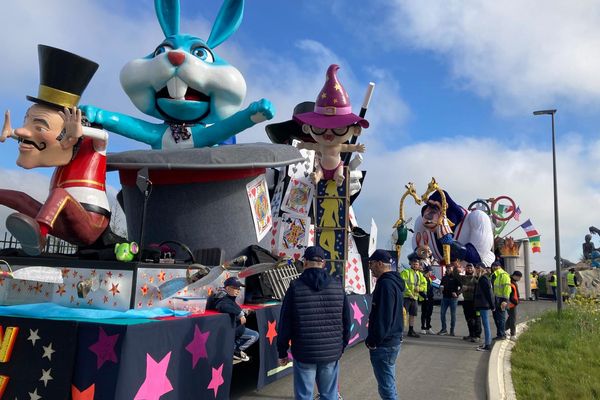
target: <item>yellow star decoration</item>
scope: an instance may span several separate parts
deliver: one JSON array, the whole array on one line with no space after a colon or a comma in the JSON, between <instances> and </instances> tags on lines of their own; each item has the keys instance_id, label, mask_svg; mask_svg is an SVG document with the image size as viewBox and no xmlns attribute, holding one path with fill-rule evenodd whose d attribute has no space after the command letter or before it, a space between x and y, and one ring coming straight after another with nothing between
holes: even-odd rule
<instances>
[{"instance_id":1,"label":"yellow star decoration","mask_svg":"<svg viewBox=\"0 0 600 400\"><path fill-rule=\"evenodd\" d=\"M342 88L340 84L338 83L340 82L336 82L336 84L334 86L335 90L338 91L342 91Z\"/></svg>"},{"instance_id":2,"label":"yellow star decoration","mask_svg":"<svg viewBox=\"0 0 600 400\"><path fill-rule=\"evenodd\" d=\"M333 104L335 104L339 101L337 100L339 99L335 98L332 100Z\"/></svg>"},{"instance_id":3,"label":"yellow star decoration","mask_svg":"<svg viewBox=\"0 0 600 400\"><path fill-rule=\"evenodd\" d=\"M321 97L323 99L327 98L327 96L325 92L322 92Z\"/></svg>"}]
</instances>

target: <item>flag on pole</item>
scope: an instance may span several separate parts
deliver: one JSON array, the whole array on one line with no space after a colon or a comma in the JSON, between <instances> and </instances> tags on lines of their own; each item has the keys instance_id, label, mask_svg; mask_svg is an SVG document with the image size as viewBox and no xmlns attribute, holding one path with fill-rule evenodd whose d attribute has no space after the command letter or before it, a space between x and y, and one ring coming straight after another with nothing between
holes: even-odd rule
<instances>
[{"instance_id":1,"label":"flag on pole","mask_svg":"<svg viewBox=\"0 0 600 400\"><path fill-rule=\"evenodd\" d=\"M517 207L514 213L513 218L517 221L519 221L520 215L521 213L520 206L517 206Z\"/></svg>"},{"instance_id":2,"label":"flag on pole","mask_svg":"<svg viewBox=\"0 0 600 400\"><path fill-rule=\"evenodd\" d=\"M538 236L529 237L530 245L531 245L532 253L540 253L541 251L541 244L540 235L536 235Z\"/></svg>"},{"instance_id":3,"label":"flag on pole","mask_svg":"<svg viewBox=\"0 0 600 400\"><path fill-rule=\"evenodd\" d=\"M510 212L510 206L507 206L503 204L498 204L497 209L497 213L501 216L506 212Z\"/></svg>"},{"instance_id":4,"label":"flag on pole","mask_svg":"<svg viewBox=\"0 0 600 400\"><path fill-rule=\"evenodd\" d=\"M529 218L527 221L520 225L524 230L527 236L530 238L534 236L539 236L539 234L531 222Z\"/></svg>"}]
</instances>

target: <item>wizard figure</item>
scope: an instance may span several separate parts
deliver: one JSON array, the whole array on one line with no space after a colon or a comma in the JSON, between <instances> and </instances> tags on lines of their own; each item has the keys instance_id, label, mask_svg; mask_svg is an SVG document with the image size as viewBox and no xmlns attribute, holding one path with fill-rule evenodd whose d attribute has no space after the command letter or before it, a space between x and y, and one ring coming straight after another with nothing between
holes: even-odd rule
<instances>
[{"instance_id":1,"label":"wizard figure","mask_svg":"<svg viewBox=\"0 0 600 400\"><path fill-rule=\"evenodd\" d=\"M0 142L11 136L19 141L19 153L16 164L26 169L38 167L56 167L50 183L49 196L43 204L24 193L19 191L0 189L0 204L17 210L6 219L6 227L21 244L24 251L30 255L39 255L44 248L48 234L78 245L88 245L94 243L109 225L110 217L109 203L105 192L106 148L107 134L101 130L82 127L82 116L77 107L82 94L98 67L96 63L63 50L39 44L38 51L40 70L40 83L37 97L26 96L34 104L27 110L23 126L14 130L10 127L10 113L6 112Z\"/></svg>"},{"instance_id":2,"label":"wizard figure","mask_svg":"<svg viewBox=\"0 0 600 400\"><path fill-rule=\"evenodd\" d=\"M302 124L302 131L306 134L311 136L316 143L304 142L298 147L316 151L315 170L311 175L312 180L317 184L321 179L334 180L339 187L344 182L343 167L340 152L358 152L363 153L366 149L364 144L351 144L345 143L354 136L359 136L363 127L368 129L369 121L353 113L349 96L337 78L338 65L333 64L327 70L325 83L317 98L313 111L294 115L294 120Z\"/></svg>"}]
</instances>

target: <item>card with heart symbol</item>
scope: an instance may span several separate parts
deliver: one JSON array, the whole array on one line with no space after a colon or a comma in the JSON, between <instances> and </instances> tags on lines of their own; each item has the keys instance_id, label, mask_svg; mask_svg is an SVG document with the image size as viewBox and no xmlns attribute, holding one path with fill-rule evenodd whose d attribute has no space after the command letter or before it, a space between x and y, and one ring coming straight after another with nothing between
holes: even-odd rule
<instances>
[{"instance_id":1,"label":"card with heart symbol","mask_svg":"<svg viewBox=\"0 0 600 400\"><path fill-rule=\"evenodd\" d=\"M314 186L309 178L291 178L281 205L281 211L287 212L287 213L299 216L307 216L310 210L314 192Z\"/></svg>"},{"instance_id":2,"label":"card with heart symbol","mask_svg":"<svg viewBox=\"0 0 600 400\"><path fill-rule=\"evenodd\" d=\"M348 237L348 257L344 277L345 275L345 285L346 291L351 291L357 294L366 294L366 287L364 274L362 260L355 242L353 235L350 233Z\"/></svg>"},{"instance_id":3,"label":"card with heart symbol","mask_svg":"<svg viewBox=\"0 0 600 400\"><path fill-rule=\"evenodd\" d=\"M254 223L257 240L260 241L264 238L271 229L272 225L272 219L267 182L264 174L263 174L247 184L246 188Z\"/></svg>"}]
</instances>

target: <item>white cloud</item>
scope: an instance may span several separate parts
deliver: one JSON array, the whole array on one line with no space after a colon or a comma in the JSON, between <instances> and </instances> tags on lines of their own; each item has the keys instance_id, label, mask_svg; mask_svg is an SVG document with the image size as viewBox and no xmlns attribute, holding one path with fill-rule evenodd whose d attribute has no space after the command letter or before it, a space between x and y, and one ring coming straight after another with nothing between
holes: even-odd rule
<instances>
[{"instance_id":1,"label":"white cloud","mask_svg":"<svg viewBox=\"0 0 600 400\"><path fill-rule=\"evenodd\" d=\"M419 193L423 193L432 176L436 178L441 187L447 191L455 201L465 207L475 199L509 195L522 209L521 222L529 218L542 236L542 253L531 256L532 266L538 269L551 269L554 265L553 179L551 153L525 148L516 149L494 140L483 140L472 138L452 139L426 142L405 147L398 151L382 153L370 152L366 154L367 179L362 193L355 203L359 223L367 227L372 215L379 228L378 239L381 247L388 247L393 224L397 221L399 201L407 182L414 182ZM587 148L577 137L561 145L557 153L561 256L576 262L582 254L581 245L590 225L600 224L600 196L594 187L600 185L600 177L589 166L597 157L595 150L600 145L600 141ZM410 199L405 202L405 217L418 216L420 209ZM517 229L511 236L518 238L525 238L523 229ZM519 224L512 221L503 233L507 233ZM403 250L404 257L410 252L410 241Z\"/></svg>"},{"instance_id":2,"label":"white cloud","mask_svg":"<svg viewBox=\"0 0 600 400\"><path fill-rule=\"evenodd\" d=\"M402 45L429 50L444 56L443 60L450 63L454 76L460 84L493 101L497 111L507 114L529 112L537 107L543 107L563 100L566 107L575 108L592 104L597 106L600 102L600 57L597 50L600 46L600 3L592 1L568 2L536 0L526 2L514 0L499 2L461 1L430 1L426 2L395 0L392 4L386 3L387 23L380 26L381 34L389 39L390 32L400 37Z\"/></svg>"}]
</instances>

